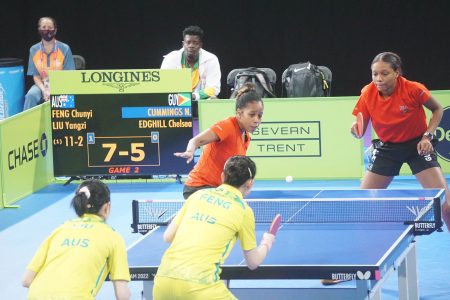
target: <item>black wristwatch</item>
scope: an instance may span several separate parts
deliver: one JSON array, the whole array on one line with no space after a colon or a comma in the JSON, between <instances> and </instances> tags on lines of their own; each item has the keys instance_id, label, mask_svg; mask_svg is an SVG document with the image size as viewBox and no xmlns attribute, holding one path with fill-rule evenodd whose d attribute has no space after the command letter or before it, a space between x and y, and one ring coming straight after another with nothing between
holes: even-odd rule
<instances>
[{"instance_id":1,"label":"black wristwatch","mask_svg":"<svg viewBox=\"0 0 450 300\"><path fill-rule=\"evenodd\" d=\"M433 141L434 135L434 134L429 132L426 132L422 135L426 137L431 141L432 139Z\"/></svg>"}]
</instances>

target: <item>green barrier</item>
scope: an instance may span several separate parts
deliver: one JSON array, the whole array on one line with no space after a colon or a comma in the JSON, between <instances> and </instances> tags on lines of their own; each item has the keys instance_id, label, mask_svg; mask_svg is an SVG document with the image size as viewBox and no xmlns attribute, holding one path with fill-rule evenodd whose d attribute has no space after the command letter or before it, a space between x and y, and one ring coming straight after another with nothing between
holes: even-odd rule
<instances>
[{"instance_id":1,"label":"green barrier","mask_svg":"<svg viewBox=\"0 0 450 300\"><path fill-rule=\"evenodd\" d=\"M50 109L49 103L46 103L6 119L0 122L0 140L1 146L0 151L1 163L0 176L1 178L2 204L5 208L20 199L44 187L54 180L53 176L51 138Z\"/></svg>"},{"instance_id":2,"label":"green barrier","mask_svg":"<svg viewBox=\"0 0 450 300\"><path fill-rule=\"evenodd\" d=\"M265 110L262 124L252 136L252 142L247 154L256 160L258 167L258 179L284 179L288 174L297 179L340 179L361 178L363 171L362 141L354 139L349 133L350 127L355 118L350 114L358 97L331 97L327 98L264 99ZM18 200L44 187L53 181L53 158L51 142L50 105L47 103L0 121L0 208L10 206ZM433 91L432 94L445 108L443 120L435 133L440 142L437 148L440 163L445 174L450 174L450 91ZM234 100L199 101L199 111L200 129L204 130L219 120L235 114ZM407 165L401 171L402 175L411 174Z\"/></svg>"},{"instance_id":3,"label":"green barrier","mask_svg":"<svg viewBox=\"0 0 450 300\"><path fill-rule=\"evenodd\" d=\"M265 108L262 125L252 134L252 140L247 155L254 159L258 167L258 179L284 179L288 174L296 179L342 179L361 178L363 174L363 153L362 140L357 140L350 135L350 128L354 118L351 113L358 97L327 97L329 98L265 99L264 104ZM199 122L200 130L204 130L219 120L235 114L235 104L234 100L199 101Z\"/></svg>"},{"instance_id":4,"label":"green barrier","mask_svg":"<svg viewBox=\"0 0 450 300\"><path fill-rule=\"evenodd\" d=\"M0 171L0 209L4 208L4 206L3 204L5 200L3 198L3 180L2 172ZM0 159L0 169L1 171L2 169L2 163ZM1 138L1 129L0 132L0 143L2 139ZM0 148L0 155L1 153L1 146ZM1 121L0 123L0 128L1 126Z\"/></svg>"}]
</instances>

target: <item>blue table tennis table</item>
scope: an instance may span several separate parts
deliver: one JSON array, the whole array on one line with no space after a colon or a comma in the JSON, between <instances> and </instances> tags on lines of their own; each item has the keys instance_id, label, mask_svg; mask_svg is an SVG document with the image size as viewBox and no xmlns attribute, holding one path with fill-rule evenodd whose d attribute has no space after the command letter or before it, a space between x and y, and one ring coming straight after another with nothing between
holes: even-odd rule
<instances>
[{"instance_id":1,"label":"blue table tennis table","mask_svg":"<svg viewBox=\"0 0 450 300\"><path fill-rule=\"evenodd\" d=\"M444 199L444 190L430 189L414 190L255 190L246 198L255 212L257 241L260 241L262 234L268 230L269 223L274 215L280 212L283 217L283 222L271 251L261 266L253 272L246 267L242 252L237 242L222 268L221 279L227 280L234 295L242 299L381 299L381 287L390 274L397 271L398 277L399 299L419 299L416 262L415 238L416 234L428 234L442 227L440 205ZM146 299L151 299L153 280L162 256L168 245L161 238L166 226L156 226L154 221L145 220L147 216L159 218L168 210L146 205L155 201L134 201L132 226L137 232L149 231L128 249L128 258L132 280L143 281L143 294ZM269 283L275 279L327 279L352 280L350 284L311 288L279 288ZM259 282L259 288L242 287L233 290L233 281L254 280Z\"/></svg>"}]
</instances>

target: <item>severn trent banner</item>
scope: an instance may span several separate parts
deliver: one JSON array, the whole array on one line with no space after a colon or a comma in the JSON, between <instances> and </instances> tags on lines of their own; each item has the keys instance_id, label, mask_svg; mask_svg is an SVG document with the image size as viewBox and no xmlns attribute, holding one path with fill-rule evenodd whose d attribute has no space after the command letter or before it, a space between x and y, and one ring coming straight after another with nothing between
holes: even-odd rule
<instances>
[{"instance_id":1,"label":"severn trent banner","mask_svg":"<svg viewBox=\"0 0 450 300\"><path fill-rule=\"evenodd\" d=\"M331 98L265 99L263 121L259 128L252 134L252 140L247 155L254 159L258 167L257 178L262 179L284 179L288 174L297 179L340 179L361 178L363 173L363 150L362 141L352 137L350 133L350 127L354 119L351 113L356 101L357 97L335 97ZM230 100L199 101L199 115L200 129L204 130L219 120L235 114L235 100Z\"/></svg>"}]
</instances>

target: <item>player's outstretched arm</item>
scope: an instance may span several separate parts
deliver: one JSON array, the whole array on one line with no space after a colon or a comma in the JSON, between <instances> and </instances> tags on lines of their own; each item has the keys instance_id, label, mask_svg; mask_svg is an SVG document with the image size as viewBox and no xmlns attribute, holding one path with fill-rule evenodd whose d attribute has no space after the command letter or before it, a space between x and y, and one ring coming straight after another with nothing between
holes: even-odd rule
<instances>
[{"instance_id":1,"label":"player's outstretched arm","mask_svg":"<svg viewBox=\"0 0 450 300\"><path fill-rule=\"evenodd\" d=\"M275 236L272 234L268 233L264 233L263 237L259 246L250 250L246 251L244 251L244 255L246 262L247 266L252 270L256 269L262 263L269 252L275 240Z\"/></svg>"},{"instance_id":2,"label":"player's outstretched arm","mask_svg":"<svg viewBox=\"0 0 450 300\"><path fill-rule=\"evenodd\" d=\"M219 141L219 138L212 130L208 129L189 140L187 147L185 151L186 152L177 152L173 154L178 157L185 158L187 163L189 163L193 160L196 149L204 145L208 144L212 142Z\"/></svg>"}]
</instances>

